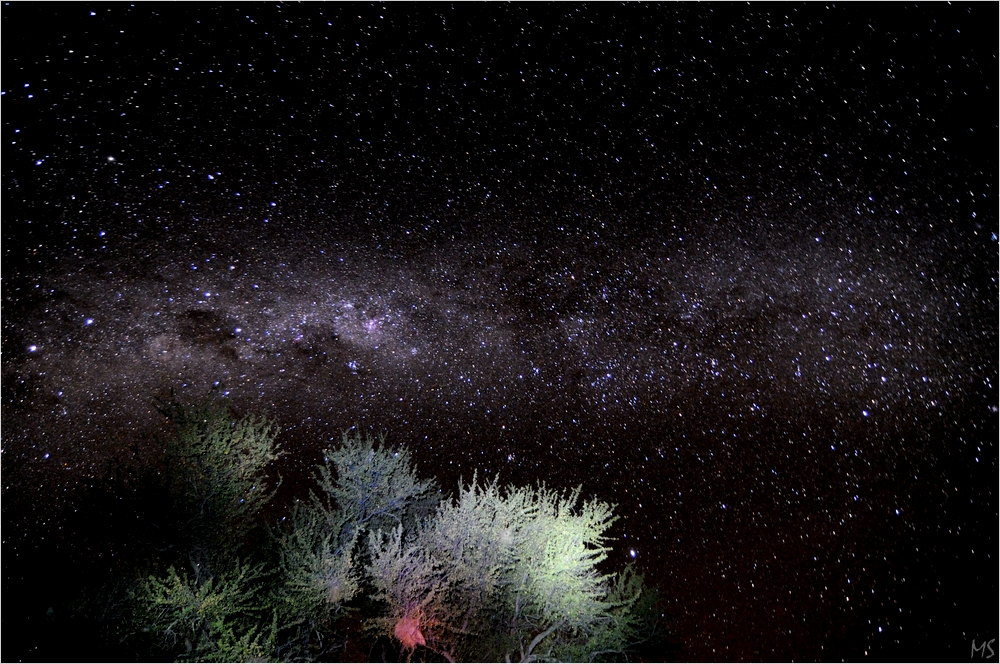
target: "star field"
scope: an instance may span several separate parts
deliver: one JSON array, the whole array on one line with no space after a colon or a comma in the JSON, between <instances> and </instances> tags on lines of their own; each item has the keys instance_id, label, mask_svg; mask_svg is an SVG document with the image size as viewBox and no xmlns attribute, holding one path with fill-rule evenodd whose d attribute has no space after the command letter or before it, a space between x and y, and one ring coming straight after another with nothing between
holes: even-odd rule
<instances>
[{"instance_id":1,"label":"star field","mask_svg":"<svg viewBox=\"0 0 1000 664\"><path fill-rule=\"evenodd\" d=\"M61 7L54 22L39 24L40 6L4 5L3 18L12 44L4 83L3 476L4 586L9 598L24 593L49 560L107 572L126 554L141 483L160 463L165 425L153 399L225 394L240 411L269 412L282 426L282 501L301 492L324 447L353 425L409 446L420 469L448 487L473 475L574 487L617 504L613 564L633 561L662 592L672 641L662 660L958 658L996 630L997 250L995 149L997 138L995 6L899 7L897 21L868 7L274 5ZM23 643L3 647L5 658L34 657L46 607L65 602L56 579L30 604Z\"/></svg>"}]
</instances>

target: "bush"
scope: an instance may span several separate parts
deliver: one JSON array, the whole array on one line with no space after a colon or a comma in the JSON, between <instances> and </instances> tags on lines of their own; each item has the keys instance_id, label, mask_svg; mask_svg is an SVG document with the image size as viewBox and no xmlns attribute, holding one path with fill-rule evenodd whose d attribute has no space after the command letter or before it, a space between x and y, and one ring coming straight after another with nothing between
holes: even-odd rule
<instances>
[{"instance_id":1,"label":"bush","mask_svg":"<svg viewBox=\"0 0 1000 664\"><path fill-rule=\"evenodd\" d=\"M353 559L356 537L342 538L343 524L334 525L319 511L298 502L293 508L292 515L283 529L278 540L280 585L276 592L278 613L281 620L280 626L284 637L280 655L282 659L311 659L325 654L333 645L331 639L336 621L347 613L347 604L359 593L360 579Z\"/></svg>"},{"instance_id":2,"label":"bush","mask_svg":"<svg viewBox=\"0 0 1000 664\"><path fill-rule=\"evenodd\" d=\"M179 540L170 549L175 555L161 564L170 566L149 572L135 585L131 594L132 616L126 623L123 639L138 647L145 642L153 657L201 661L244 661L269 657L273 650L277 631L269 561L252 537L259 525L260 511L271 501L281 481L269 482L266 467L282 455L276 442L278 428L269 419L253 415L235 418L225 402L207 402L193 407L162 403L159 410L173 422L177 433L166 444L167 483L176 517Z\"/></svg>"},{"instance_id":3,"label":"bush","mask_svg":"<svg viewBox=\"0 0 1000 664\"><path fill-rule=\"evenodd\" d=\"M406 448L386 449L383 436L376 442L371 436L345 433L340 446L324 451L324 463L318 467L316 478L321 494L311 493L313 508L327 517L333 525L342 524L344 538L352 538L363 529L374 530L388 528L403 523L411 524L432 511L437 501L435 481L419 481Z\"/></svg>"},{"instance_id":4,"label":"bush","mask_svg":"<svg viewBox=\"0 0 1000 664\"><path fill-rule=\"evenodd\" d=\"M631 612L642 594L642 579L629 572L620 576L600 574L595 567L607 557L604 534L614 519L610 505L596 500L580 503L580 489L564 494L544 488L500 488L496 482L480 487L474 479L469 487L460 487L456 500L443 502L433 519L407 538L401 525L389 533L377 532L369 537L371 561L367 571L379 597L391 607L382 624L408 649L425 646L449 660L498 661L572 658L593 661L596 657L623 654L641 639L639 622Z\"/></svg>"},{"instance_id":5,"label":"bush","mask_svg":"<svg viewBox=\"0 0 1000 664\"><path fill-rule=\"evenodd\" d=\"M211 563L209 556L234 554L258 524L256 516L275 494L281 479L271 485L267 477L267 466L283 455L276 443L279 428L268 418L250 415L235 419L226 403L206 402L198 406L188 407L172 404L161 407L161 411L171 419L176 428L176 435L167 444L168 480L176 509L184 521L182 526L192 553L196 576L200 577Z\"/></svg>"},{"instance_id":6,"label":"bush","mask_svg":"<svg viewBox=\"0 0 1000 664\"><path fill-rule=\"evenodd\" d=\"M335 621L346 614L346 606L360 590L362 568L357 565L356 545L362 532L395 524L413 524L434 505L435 482L418 480L406 449L388 449L382 439L344 433L340 446L324 451L324 463L318 467L315 477L318 491L311 491L309 502L294 505L291 518L279 537L280 571L284 584L279 592L282 627L293 633L283 654L294 652L301 657L316 656L329 649Z\"/></svg>"},{"instance_id":7,"label":"bush","mask_svg":"<svg viewBox=\"0 0 1000 664\"><path fill-rule=\"evenodd\" d=\"M271 649L275 631L272 626L268 639L262 642L264 619L268 614L267 607L260 604L263 587L261 581L264 575L260 567L236 563L228 573L196 580L170 567L164 576L150 576L138 586L135 599L141 608L138 617L141 631L148 635L154 656L173 656L180 660L203 661L248 661L265 659Z\"/></svg>"},{"instance_id":8,"label":"bush","mask_svg":"<svg viewBox=\"0 0 1000 664\"><path fill-rule=\"evenodd\" d=\"M177 426L177 435L168 447L169 482L177 505L183 510L186 538L174 565L146 574L132 590L133 617L127 621L125 639L155 657L202 661L307 660L329 657L347 642L341 619L357 611L383 638L392 637L410 656L481 661L591 660L623 658L652 633L652 595L629 567L623 574L603 574L596 568L607 556L606 531L615 520L611 506L598 500L580 501L580 488L566 493L545 488L501 487L497 482L460 485L454 498L442 499L434 481L419 480L408 452L367 436L345 433L338 447L326 450L307 501L297 502L270 539L250 537L277 486L266 478L266 466L279 457L276 427L268 420L251 416L235 419L223 403L189 408L163 408Z\"/></svg>"}]
</instances>

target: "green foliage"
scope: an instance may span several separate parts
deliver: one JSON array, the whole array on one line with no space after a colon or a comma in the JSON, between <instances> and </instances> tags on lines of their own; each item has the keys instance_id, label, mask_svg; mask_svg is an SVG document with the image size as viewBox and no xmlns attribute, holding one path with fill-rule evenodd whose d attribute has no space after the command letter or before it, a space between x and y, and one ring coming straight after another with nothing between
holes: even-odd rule
<instances>
[{"instance_id":1,"label":"green foliage","mask_svg":"<svg viewBox=\"0 0 1000 664\"><path fill-rule=\"evenodd\" d=\"M613 577L606 598L607 607L604 615L588 628L586 639L570 640L557 645L553 652L555 660L570 662L582 661L627 660L629 653L635 650L637 646L651 642L660 634L656 610L657 595L655 591L645 586L643 577L635 573L633 566L628 566L623 573Z\"/></svg>"},{"instance_id":2,"label":"green foliage","mask_svg":"<svg viewBox=\"0 0 1000 664\"><path fill-rule=\"evenodd\" d=\"M356 596L360 588L360 579L352 555L357 536L342 540L343 523L333 522L322 512L310 506L295 503L288 525L281 532L278 541L280 577L283 581L277 592L277 605L285 640L281 647L282 658L308 659L321 654L337 619L346 614L346 604Z\"/></svg>"},{"instance_id":3,"label":"green foliage","mask_svg":"<svg viewBox=\"0 0 1000 664\"><path fill-rule=\"evenodd\" d=\"M155 656L202 661L244 661L263 658L273 651L277 628L270 589L274 576L260 547L251 538L261 510L273 497L277 488L267 479L267 466L282 455L276 443L278 428L268 419L252 415L234 418L226 403L207 402L190 408L170 403L159 408L176 426L176 435L167 444L167 477L173 508L179 519L180 533L175 562L190 565L188 574L178 570L176 564L161 572L148 574L132 592L133 617L126 627L126 640L137 644L136 633L144 635Z\"/></svg>"},{"instance_id":4,"label":"green foliage","mask_svg":"<svg viewBox=\"0 0 1000 664\"><path fill-rule=\"evenodd\" d=\"M255 516L274 496L278 486L269 487L266 471L268 465L282 455L276 443L278 428L267 418L249 415L235 420L225 403L207 402L199 406L188 408L173 404L160 409L175 423L177 434L167 445L168 470L171 492L188 518L188 532L198 546L219 550L238 544L255 524Z\"/></svg>"},{"instance_id":5,"label":"green foliage","mask_svg":"<svg viewBox=\"0 0 1000 664\"><path fill-rule=\"evenodd\" d=\"M270 539L251 538L262 509L276 492L266 477L267 466L281 455L276 444L277 428L268 420L252 416L235 419L225 405L208 404L192 408L163 408L177 426L177 438L168 445L169 481L176 505L184 512L185 543L178 550L191 563L187 575L174 567L145 576L132 593L132 616L127 619L125 641L153 657L203 661L310 660L329 657L347 641L340 619L360 609L367 624L395 638L412 657L425 648L448 660L511 661L623 659L654 632L653 596L629 567L620 575L601 574L596 567L607 558L606 532L615 519L611 506L598 500L580 501L580 488L566 493L545 488L500 487L498 483L460 485L456 496L442 501L433 481L419 480L407 450L387 448L383 440L346 432L338 447L326 450L307 501L297 502Z\"/></svg>"},{"instance_id":6,"label":"green foliage","mask_svg":"<svg viewBox=\"0 0 1000 664\"><path fill-rule=\"evenodd\" d=\"M403 523L414 524L422 513L429 512L435 486L433 481L419 481L406 449L387 449L382 438L377 442L369 436L345 433L339 446L324 452L324 461L315 476L319 492L311 491L309 503L295 505L290 520L279 536L280 573L284 582L278 594L282 628L294 632L281 653L305 657L317 656L330 640L336 620L346 613L345 605L358 594L362 580L357 560L356 544L363 530Z\"/></svg>"},{"instance_id":7,"label":"green foliage","mask_svg":"<svg viewBox=\"0 0 1000 664\"><path fill-rule=\"evenodd\" d=\"M321 519L321 514L299 503L294 506L290 524L279 540L280 568L286 581L289 597L300 598L292 601L306 614L338 613L346 602L350 601L358 591L358 573L353 569L352 558L356 536L342 542L338 530L327 527L329 523Z\"/></svg>"},{"instance_id":8,"label":"green foliage","mask_svg":"<svg viewBox=\"0 0 1000 664\"><path fill-rule=\"evenodd\" d=\"M154 654L172 656L180 660L205 661L249 661L264 659L273 646L274 628L266 635L261 627L267 614L266 607L259 604L264 574L260 566L236 563L228 573L196 580L169 567L165 575L148 577L137 589L135 600L141 611L137 618L142 630L150 637Z\"/></svg>"},{"instance_id":9,"label":"green foliage","mask_svg":"<svg viewBox=\"0 0 1000 664\"><path fill-rule=\"evenodd\" d=\"M565 657L590 660L599 656L625 652L639 638L639 628L630 612L641 595L642 580L630 573L620 576L601 575L595 567L606 558L605 532L614 520L610 505L596 500L580 503L580 489L564 494L544 488L499 488L496 481L481 487L474 481L468 488L460 487L456 500L442 503L433 519L407 538L401 526L388 533L373 533L369 539L371 561L367 569L378 597L391 607L382 624L406 646L425 645L448 659L482 661L520 660L527 661Z\"/></svg>"},{"instance_id":10,"label":"green foliage","mask_svg":"<svg viewBox=\"0 0 1000 664\"><path fill-rule=\"evenodd\" d=\"M419 481L408 451L402 447L392 450L385 448L383 436L377 442L369 435L363 436L344 432L340 446L324 451L324 464L319 466L316 478L321 494L311 493L313 506L330 520L332 527L343 527L343 537L350 538L363 529L389 528L405 521L412 522L433 509L436 484L432 481Z\"/></svg>"}]
</instances>

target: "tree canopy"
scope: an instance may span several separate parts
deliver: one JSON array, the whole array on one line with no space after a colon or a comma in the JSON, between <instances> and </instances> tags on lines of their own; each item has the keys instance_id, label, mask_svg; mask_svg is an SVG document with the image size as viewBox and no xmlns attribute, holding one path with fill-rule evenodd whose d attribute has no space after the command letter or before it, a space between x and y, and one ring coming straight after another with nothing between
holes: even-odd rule
<instances>
[{"instance_id":1,"label":"tree canopy","mask_svg":"<svg viewBox=\"0 0 1000 664\"><path fill-rule=\"evenodd\" d=\"M615 520L612 506L597 499L582 500L582 486L565 492L544 486L520 487L474 478L450 496L439 490L435 481L420 478L407 450L353 431L343 434L340 444L325 451L307 499L296 502L279 525L254 530L279 480L268 479L268 465L281 456L275 424L254 414L236 418L225 405L206 405L195 408L166 407L163 411L176 423L176 435L168 444L168 485L188 535L172 557L154 559L129 594L133 608L117 627L120 638L133 642L137 656L197 661L342 659L348 639L390 639L407 659L462 661L581 661L622 660L658 632L653 593L631 567L617 573L602 573L598 568L608 555L607 530ZM351 618L362 618L367 631L360 634L347 628Z\"/></svg>"}]
</instances>

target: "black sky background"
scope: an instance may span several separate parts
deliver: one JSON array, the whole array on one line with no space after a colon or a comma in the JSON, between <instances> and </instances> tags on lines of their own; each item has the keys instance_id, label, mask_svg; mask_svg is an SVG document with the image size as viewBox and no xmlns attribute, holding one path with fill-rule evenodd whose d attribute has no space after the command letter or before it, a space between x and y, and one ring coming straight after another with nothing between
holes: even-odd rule
<instances>
[{"instance_id":1,"label":"black sky background","mask_svg":"<svg viewBox=\"0 0 1000 664\"><path fill-rule=\"evenodd\" d=\"M165 426L152 401L171 392L195 402L216 386L241 411L269 411L283 426L282 505L303 491L322 448L352 424L411 447L419 467L448 487L473 475L574 487L618 504L613 564L634 560L666 597L676 659L965 659L973 642L996 637L997 245L997 5L368 5L7 3L3 7L3 659L104 658L58 645L74 592L121 573L153 518L142 488L160 462Z\"/></svg>"}]
</instances>

